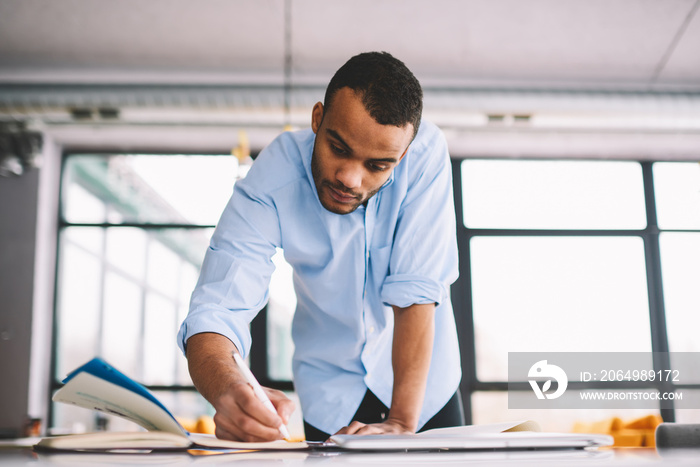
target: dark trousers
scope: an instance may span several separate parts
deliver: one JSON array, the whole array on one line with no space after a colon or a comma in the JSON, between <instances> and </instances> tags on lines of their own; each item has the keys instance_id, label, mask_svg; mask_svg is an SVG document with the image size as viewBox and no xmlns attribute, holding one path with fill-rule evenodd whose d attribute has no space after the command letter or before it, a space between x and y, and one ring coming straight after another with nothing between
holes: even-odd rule
<instances>
[{"instance_id":1,"label":"dark trousers","mask_svg":"<svg viewBox=\"0 0 700 467\"><path fill-rule=\"evenodd\" d=\"M424 431L430 429L464 425L465 421L462 401L460 392L458 390L455 394L435 416L430 419L419 431ZM353 416L352 421L359 421L367 424L383 422L387 417L389 413L389 409L368 389L355 415ZM311 425L304 420L304 428L307 441L326 441L331 435L324 432Z\"/></svg>"}]
</instances>

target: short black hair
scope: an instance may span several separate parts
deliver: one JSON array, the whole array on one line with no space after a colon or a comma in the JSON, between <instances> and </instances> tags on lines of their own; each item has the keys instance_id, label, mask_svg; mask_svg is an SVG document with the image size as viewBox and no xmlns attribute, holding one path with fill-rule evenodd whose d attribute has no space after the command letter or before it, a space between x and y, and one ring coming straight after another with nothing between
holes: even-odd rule
<instances>
[{"instance_id":1,"label":"short black hair","mask_svg":"<svg viewBox=\"0 0 700 467\"><path fill-rule=\"evenodd\" d=\"M366 52L352 57L337 71L329 83L324 98L324 112L331 107L333 98L338 90L347 87L361 94L363 105L373 119L380 124L403 127L409 123L413 125L413 136L414 138L420 125L423 106L423 92L419 82L410 70L406 67L404 63L386 52Z\"/></svg>"}]
</instances>

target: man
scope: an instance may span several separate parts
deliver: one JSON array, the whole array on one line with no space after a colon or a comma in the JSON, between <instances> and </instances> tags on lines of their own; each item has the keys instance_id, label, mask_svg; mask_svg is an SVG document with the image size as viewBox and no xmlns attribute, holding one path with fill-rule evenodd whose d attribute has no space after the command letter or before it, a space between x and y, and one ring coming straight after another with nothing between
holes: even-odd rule
<instances>
[{"instance_id":1,"label":"man","mask_svg":"<svg viewBox=\"0 0 700 467\"><path fill-rule=\"evenodd\" d=\"M331 433L412 433L421 429L464 424L458 390L461 374L456 331L448 290L458 273L450 160L443 134L433 125L422 121L422 91L419 83L403 63L386 53L371 52L352 57L331 79L323 102L313 106L311 130L284 133L262 151L245 179L238 182L213 236L178 341L188 359L191 376L198 390L214 406L217 437L253 441L280 439L279 425L287 422L295 405L279 391L266 390L278 413L266 410L236 367L230 352L249 353L251 337L247 325L266 303L268 282L274 268L271 258L279 247L293 268L297 306L291 330L295 344L293 363L295 387L301 402L307 440L325 440Z\"/></svg>"}]
</instances>

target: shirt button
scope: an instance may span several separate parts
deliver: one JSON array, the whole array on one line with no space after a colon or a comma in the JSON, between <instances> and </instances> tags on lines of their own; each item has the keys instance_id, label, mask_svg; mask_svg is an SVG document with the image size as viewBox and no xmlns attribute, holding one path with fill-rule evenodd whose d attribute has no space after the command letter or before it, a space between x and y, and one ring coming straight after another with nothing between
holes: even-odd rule
<instances>
[{"instance_id":1,"label":"shirt button","mask_svg":"<svg viewBox=\"0 0 700 467\"><path fill-rule=\"evenodd\" d=\"M368 259L370 258L370 254L369 249L366 253L366 258Z\"/></svg>"},{"instance_id":2,"label":"shirt button","mask_svg":"<svg viewBox=\"0 0 700 467\"><path fill-rule=\"evenodd\" d=\"M370 335L371 334L374 333L375 329L374 326L371 326L368 331Z\"/></svg>"}]
</instances>

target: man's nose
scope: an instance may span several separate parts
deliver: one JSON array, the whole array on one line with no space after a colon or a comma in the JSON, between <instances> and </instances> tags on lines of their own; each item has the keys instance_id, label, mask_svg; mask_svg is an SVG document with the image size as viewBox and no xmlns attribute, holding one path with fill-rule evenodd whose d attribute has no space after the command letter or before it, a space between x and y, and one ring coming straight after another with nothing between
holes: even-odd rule
<instances>
[{"instance_id":1,"label":"man's nose","mask_svg":"<svg viewBox=\"0 0 700 467\"><path fill-rule=\"evenodd\" d=\"M361 187L362 183L362 168L354 164L346 164L340 167L336 173L336 177L339 182L349 189L355 190Z\"/></svg>"}]
</instances>

